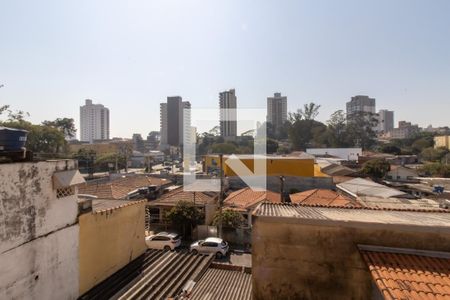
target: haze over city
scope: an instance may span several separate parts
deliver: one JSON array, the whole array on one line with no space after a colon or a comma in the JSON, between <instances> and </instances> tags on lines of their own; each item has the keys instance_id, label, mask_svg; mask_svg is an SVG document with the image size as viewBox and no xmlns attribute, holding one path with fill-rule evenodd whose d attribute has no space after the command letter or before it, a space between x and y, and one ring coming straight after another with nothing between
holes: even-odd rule
<instances>
[{"instance_id":1,"label":"haze over city","mask_svg":"<svg viewBox=\"0 0 450 300\"><path fill-rule=\"evenodd\" d=\"M0 13L0 85L0 103L29 112L31 122L39 122L64 116L74 118L79 129L79 108L87 98L107 106L111 112L111 136L129 137L135 132L145 135L150 131L159 129L159 103L165 101L167 96L180 95L195 108L217 108L218 92L235 88L239 107L265 108L267 97L278 91L288 97L288 110L293 111L310 101L322 105L317 120L326 121L332 112L343 108L353 95L364 94L377 99L377 107L396 111L395 121L408 120L423 126L449 126L447 114L450 101L450 20L446 15L450 8L449 1L378 1L370 4L357 1L228 1L224 2L208 1L95 1L60 2L46 1L15 1L2 3Z\"/></svg>"}]
</instances>

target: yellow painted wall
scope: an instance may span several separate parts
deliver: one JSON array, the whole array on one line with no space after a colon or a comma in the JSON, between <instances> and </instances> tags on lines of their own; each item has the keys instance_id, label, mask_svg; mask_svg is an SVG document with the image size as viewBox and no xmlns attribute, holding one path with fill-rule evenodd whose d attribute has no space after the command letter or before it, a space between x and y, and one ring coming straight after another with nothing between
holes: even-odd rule
<instances>
[{"instance_id":1,"label":"yellow painted wall","mask_svg":"<svg viewBox=\"0 0 450 300\"><path fill-rule=\"evenodd\" d=\"M435 148L444 147L448 149L450 149L450 136L436 136L435 138L434 136Z\"/></svg>"},{"instance_id":2,"label":"yellow painted wall","mask_svg":"<svg viewBox=\"0 0 450 300\"><path fill-rule=\"evenodd\" d=\"M79 217L79 260L80 264L79 269L79 290L81 295L145 252L146 248L145 241L145 202L141 202L136 204L116 209L106 213L88 213L84 214Z\"/></svg>"},{"instance_id":3,"label":"yellow painted wall","mask_svg":"<svg viewBox=\"0 0 450 300\"><path fill-rule=\"evenodd\" d=\"M267 176L295 176L314 177L315 175L314 159L300 159L289 157L272 157L268 156L266 160L266 168ZM206 170L210 167L213 168L220 168L220 163L219 156L215 155L209 155L204 157ZM253 158L244 157L240 157L241 161L251 170L253 170L254 160ZM236 176L235 172L225 163L224 172L226 176ZM224 156L223 160L226 161L227 157Z\"/></svg>"}]
</instances>

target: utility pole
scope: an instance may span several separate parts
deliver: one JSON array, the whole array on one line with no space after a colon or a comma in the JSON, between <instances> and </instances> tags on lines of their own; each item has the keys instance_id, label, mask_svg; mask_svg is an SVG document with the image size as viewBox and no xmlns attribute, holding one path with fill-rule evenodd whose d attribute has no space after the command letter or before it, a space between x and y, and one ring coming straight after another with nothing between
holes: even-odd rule
<instances>
[{"instance_id":1,"label":"utility pole","mask_svg":"<svg viewBox=\"0 0 450 300\"><path fill-rule=\"evenodd\" d=\"M223 197L223 168L223 154L219 154L220 170L220 184L219 203L219 237L222 238L222 225L223 227L222 220L222 215Z\"/></svg>"},{"instance_id":2,"label":"utility pole","mask_svg":"<svg viewBox=\"0 0 450 300\"><path fill-rule=\"evenodd\" d=\"M280 202L283 203L284 201L284 185L285 177L283 176L278 177L280 178Z\"/></svg>"}]
</instances>

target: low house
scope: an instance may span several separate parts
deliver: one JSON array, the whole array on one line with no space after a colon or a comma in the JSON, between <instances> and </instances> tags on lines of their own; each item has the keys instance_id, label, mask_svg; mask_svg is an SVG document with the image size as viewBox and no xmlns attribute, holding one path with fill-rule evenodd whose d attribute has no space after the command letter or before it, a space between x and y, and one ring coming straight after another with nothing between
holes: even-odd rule
<instances>
[{"instance_id":1,"label":"low house","mask_svg":"<svg viewBox=\"0 0 450 300\"><path fill-rule=\"evenodd\" d=\"M357 207L361 206L357 202L348 197L341 195L333 190L321 189L314 189L307 191L296 193L290 195L290 199L292 203L303 205L318 206L338 206Z\"/></svg>"},{"instance_id":2,"label":"low house","mask_svg":"<svg viewBox=\"0 0 450 300\"><path fill-rule=\"evenodd\" d=\"M146 210L146 217L149 228L148 229L171 226L165 218L166 213L174 207L180 202L187 202L192 204L201 210L204 214L205 218L202 224L207 225L212 223L217 206L218 197L218 193L212 192L200 192L184 191L183 187L178 187L163 195L158 199L147 203Z\"/></svg>"},{"instance_id":3,"label":"low house","mask_svg":"<svg viewBox=\"0 0 450 300\"><path fill-rule=\"evenodd\" d=\"M417 182L419 181L415 178L419 176L418 175L417 171L403 166L393 165L391 165L391 170L387 173L386 178L387 180L403 182Z\"/></svg>"},{"instance_id":4,"label":"low house","mask_svg":"<svg viewBox=\"0 0 450 300\"><path fill-rule=\"evenodd\" d=\"M252 222L251 217L253 211L260 203L264 201L268 201L274 203L281 203L281 198L280 194L270 191L255 191L248 187L230 193L228 197L224 201L224 208L233 210L239 212L243 217L246 221L247 226L251 227Z\"/></svg>"}]
</instances>

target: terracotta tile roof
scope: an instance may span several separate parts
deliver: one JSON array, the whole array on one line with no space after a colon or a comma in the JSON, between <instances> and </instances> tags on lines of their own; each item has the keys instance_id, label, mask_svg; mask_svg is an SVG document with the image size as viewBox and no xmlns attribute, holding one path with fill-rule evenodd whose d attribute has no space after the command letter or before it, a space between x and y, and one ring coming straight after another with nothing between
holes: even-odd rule
<instances>
[{"instance_id":1,"label":"terracotta tile roof","mask_svg":"<svg viewBox=\"0 0 450 300\"><path fill-rule=\"evenodd\" d=\"M291 193L290 198L292 203L303 205L311 205L332 206L336 206L338 207L345 206L359 207L359 204L344 196L339 194L335 191L324 189L314 189L298 193L292 194Z\"/></svg>"},{"instance_id":2,"label":"terracotta tile roof","mask_svg":"<svg viewBox=\"0 0 450 300\"><path fill-rule=\"evenodd\" d=\"M384 298L388 300L391 299L450 299L450 252L447 258L402 253L384 252L360 250L362 256L369 269L373 279Z\"/></svg>"},{"instance_id":3,"label":"terracotta tile roof","mask_svg":"<svg viewBox=\"0 0 450 300\"><path fill-rule=\"evenodd\" d=\"M213 192L198 192L184 191L182 186L178 188L167 193L162 195L159 199L152 201L148 204L151 206L157 206L161 205L166 206L174 206L180 201L184 201L194 203L198 205L204 205L212 202L217 198L218 194Z\"/></svg>"},{"instance_id":4,"label":"terracotta tile roof","mask_svg":"<svg viewBox=\"0 0 450 300\"><path fill-rule=\"evenodd\" d=\"M170 180L147 176L139 176L128 176L123 178L119 178L106 183L90 182L78 186L78 193L92 195L96 196L101 199L122 199L126 198L128 193L135 190L139 188L146 187L152 185L163 186L171 183Z\"/></svg>"},{"instance_id":5,"label":"terracotta tile roof","mask_svg":"<svg viewBox=\"0 0 450 300\"><path fill-rule=\"evenodd\" d=\"M117 209L146 202L146 200L130 201L132 200L116 200L112 199L110 200L106 199L103 199L99 200L92 200L92 212L95 213L102 213L112 211L116 209Z\"/></svg>"},{"instance_id":6,"label":"terracotta tile roof","mask_svg":"<svg viewBox=\"0 0 450 300\"><path fill-rule=\"evenodd\" d=\"M240 209L245 210L251 208L255 206L261 202L266 200L272 203L280 203L280 194L275 192L267 191L255 191L248 187L232 192L224 201L224 206L227 207Z\"/></svg>"}]
</instances>

